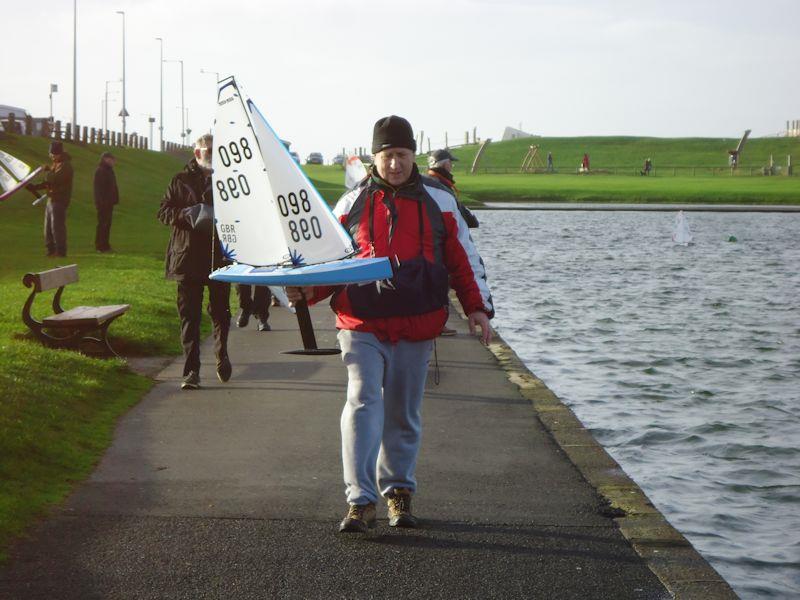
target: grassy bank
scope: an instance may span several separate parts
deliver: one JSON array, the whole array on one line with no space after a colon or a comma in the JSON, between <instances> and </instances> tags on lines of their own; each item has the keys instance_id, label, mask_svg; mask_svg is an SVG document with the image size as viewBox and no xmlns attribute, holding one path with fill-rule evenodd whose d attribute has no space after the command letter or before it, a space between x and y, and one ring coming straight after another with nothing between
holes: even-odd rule
<instances>
[{"instance_id":1,"label":"grassy bank","mask_svg":"<svg viewBox=\"0 0 800 600\"><path fill-rule=\"evenodd\" d=\"M592 169L614 168L628 168L632 174L642 167L645 158L651 158L654 166L666 175L671 167L727 167L728 150L736 148L739 138L666 138L611 136L598 137L543 137L512 140L504 142L494 142L488 145L479 165L483 168L500 168L519 169L530 145L539 145L542 161L546 159L547 152L552 152L555 168L563 172L573 172L580 164L584 153L589 153ZM759 167L767 165L772 154L776 165L786 165L786 155L792 155L795 163L800 159L800 138L751 138L746 143L739 161L742 168ZM453 153L459 160L458 171L464 172L472 165L478 146L472 145L454 149Z\"/></svg>"},{"instance_id":2,"label":"grassy bank","mask_svg":"<svg viewBox=\"0 0 800 600\"><path fill-rule=\"evenodd\" d=\"M462 174L457 177L458 187L467 198L481 202L512 201L623 202L635 203L668 202L714 204L800 204L800 178L789 177L636 177L605 175L524 175L520 174L498 175L489 174L471 175Z\"/></svg>"},{"instance_id":3,"label":"grassy bank","mask_svg":"<svg viewBox=\"0 0 800 600\"><path fill-rule=\"evenodd\" d=\"M124 355L160 355L180 352L173 285L163 279L163 255L169 231L154 218L162 195L172 175L183 166L182 158L128 149L113 149L118 158L117 171L122 201L115 211L111 242L117 253L105 256L94 252L95 211L92 196L92 176L103 147L66 145L75 169L73 197L68 216L68 259L46 258L42 237L43 207L31 207L32 196L23 191L0 205L0 229L4 250L0 258L0 384L3 392L0 415L0 548L48 505L62 498L72 483L86 477L110 440L116 418L150 389L151 381L130 371L122 361L93 359L71 351L47 349L28 336L19 314L29 291L20 283L24 273L76 262L81 280L65 289L63 303L67 308L81 304L131 303L133 309L111 327L112 344ZM47 161L47 140L13 136L0 141L0 147L33 166ZM33 306L40 317L49 312L52 293L44 293Z\"/></svg>"}]
</instances>

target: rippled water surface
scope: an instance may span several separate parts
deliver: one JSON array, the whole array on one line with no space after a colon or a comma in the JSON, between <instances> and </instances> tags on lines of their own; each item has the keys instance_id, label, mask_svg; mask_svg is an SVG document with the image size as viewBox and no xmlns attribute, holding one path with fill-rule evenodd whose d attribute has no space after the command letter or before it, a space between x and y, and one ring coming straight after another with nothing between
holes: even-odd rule
<instances>
[{"instance_id":1,"label":"rippled water surface","mask_svg":"<svg viewBox=\"0 0 800 600\"><path fill-rule=\"evenodd\" d=\"M800 214L688 213L695 244L687 247L672 245L670 238L674 213L481 211L481 228L473 233L485 261L498 310L494 325L530 369L563 399L672 522L734 587L743 598L800 598Z\"/></svg>"}]
</instances>

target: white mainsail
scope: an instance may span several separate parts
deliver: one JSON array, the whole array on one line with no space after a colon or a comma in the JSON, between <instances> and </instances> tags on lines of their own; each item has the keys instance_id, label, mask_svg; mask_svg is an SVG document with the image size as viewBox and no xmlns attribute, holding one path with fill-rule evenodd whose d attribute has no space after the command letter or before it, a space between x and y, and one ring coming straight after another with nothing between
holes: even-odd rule
<instances>
[{"instance_id":1,"label":"white mainsail","mask_svg":"<svg viewBox=\"0 0 800 600\"><path fill-rule=\"evenodd\" d=\"M213 174L215 221L225 255L235 262L257 266L280 265L302 266L338 260L354 254L352 241L319 194L290 156L286 148L252 102L231 77L220 82L214 139Z\"/></svg>"},{"instance_id":2,"label":"white mainsail","mask_svg":"<svg viewBox=\"0 0 800 600\"><path fill-rule=\"evenodd\" d=\"M675 219L674 230L672 236L673 241L678 244L687 245L692 242L693 237L690 231L688 223L684 215L683 211L679 211Z\"/></svg>"},{"instance_id":3,"label":"white mainsail","mask_svg":"<svg viewBox=\"0 0 800 600\"><path fill-rule=\"evenodd\" d=\"M8 169L17 180L22 180L31 172L31 168L25 163L4 151L0 150L0 163Z\"/></svg>"},{"instance_id":4,"label":"white mainsail","mask_svg":"<svg viewBox=\"0 0 800 600\"><path fill-rule=\"evenodd\" d=\"M367 171L361 159L357 156L347 156L345 163L345 186L348 190L352 189L367 176Z\"/></svg>"},{"instance_id":5,"label":"white mainsail","mask_svg":"<svg viewBox=\"0 0 800 600\"><path fill-rule=\"evenodd\" d=\"M17 185L17 181L0 165L0 190L4 192L10 190Z\"/></svg>"}]
</instances>

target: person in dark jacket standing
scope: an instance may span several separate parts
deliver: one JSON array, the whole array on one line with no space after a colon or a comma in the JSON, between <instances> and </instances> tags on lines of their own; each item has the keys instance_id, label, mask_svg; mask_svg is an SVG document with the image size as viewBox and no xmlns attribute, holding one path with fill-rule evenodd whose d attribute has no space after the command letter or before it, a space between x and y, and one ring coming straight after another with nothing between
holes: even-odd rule
<instances>
[{"instance_id":1,"label":"person in dark jacket standing","mask_svg":"<svg viewBox=\"0 0 800 600\"><path fill-rule=\"evenodd\" d=\"M97 224L95 240L96 251L105 253L113 251L110 245L110 231L114 206L119 203L119 194L114 169L116 159L110 152L106 152L102 155L94 176L94 201L97 213Z\"/></svg>"},{"instance_id":2,"label":"person in dark jacket standing","mask_svg":"<svg viewBox=\"0 0 800 600\"><path fill-rule=\"evenodd\" d=\"M197 140L194 151L194 158L172 179L160 206L158 217L161 222L172 227L166 255L166 278L177 281L177 303L181 324L181 337L185 358L182 389L197 389L200 384L200 327L204 289L208 287L209 295L208 312L212 319L216 360L216 373L221 382L229 381L232 369L227 350L227 341L231 318L229 302L231 284L209 280L209 274L224 264L222 249L213 226L213 198L211 184L211 158L214 136L207 134Z\"/></svg>"},{"instance_id":3,"label":"person in dark jacket standing","mask_svg":"<svg viewBox=\"0 0 800 600\"><path fill-rule=\"evenodd\" d=\"M334 293L331 305L337 316L338 337L348 374L347 397L341 418L342 457L348 512L338 527L342 533L363 533L376 526L376 504L381 495L387 499L390 527L418 527L410 506L416 487L415 471L421 438L421 410L429 359L436 339L447 319L448 283L455 289L472 331L481 330L481 340L486 344L492 339L488 320L495 314L484 268L451 192L419 174L415 161L416 142L409 121L394 115L378 120L374 127L372 149L376 159L369 176L340 199L333 211L359 247L358 258L389 256L397 268L391 282L379 287L373 285L305 288L286 287L287 296L292 303L304 298L313 304Z\"/></svg>"},{"instance_id":4,"label":"person in dark jacket standing","mask_svg":"<svg viewBox=\"0 0 800 600\"><path fill-rule=\"evenodd\" d=\"M44 166L45 178L42 183L28 186L33 191L45 189L49 196L45 211L44 228L45 241L47 256L56 257L65 257L67 253L67 234L66 223L67 209L71 199L73 180L73 169L70 155L63 150L63 144L59 141L54 141L50 143L49 154L52 164Z\"/></svg>"}]
</instances>

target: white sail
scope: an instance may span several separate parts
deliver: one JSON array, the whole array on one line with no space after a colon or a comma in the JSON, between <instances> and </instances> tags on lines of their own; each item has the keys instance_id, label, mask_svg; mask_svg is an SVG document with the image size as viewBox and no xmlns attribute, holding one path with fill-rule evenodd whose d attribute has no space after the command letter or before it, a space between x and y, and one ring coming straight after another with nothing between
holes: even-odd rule
<instances>
[{"instance_id":1,"label":"white sail","mask_svg":"<svg viewBox=\"0 0 800 600\"><path fill-rule=\"evenodd\" d=\"M30 173L31 169L28 165L20 160L4 151L0 150L0 163L8 169L17 180L22 180Z\"/></svg>"},{"instance_id":2,"label":"white sail","mask_svg":"<svg viewBox=\"0 0 800 600\"><path fill-rule=\"evenodd\" d=\"M16 186L17 182L5 169L0 166L0 191L4 192L10 190Z\"/></svg>"},{"instance_id":3,"label":"white sail","mask_svg":"<svg viewBox=\"0 0 800 600\"><path fill-rule=\"evenodd\" d=\"M298 266L316 264L343 259L353 254L354 249L352 240L332 212L327 204L290 155L286 147L251 100L247 100L251 121L259 146L273 194L274 218L278 219L283 229L285 242L289 250L292 265Z\"/></svg>"},{"instance_id":4,"label":"white sail","mask_svg":"<svg viewBox=\"0 0 800 600\"><path fill-rule=\"evenodd\" d=\"M213 168L214 201L216 226L227 258L239 263L260 266L283 265L301 266L337 260L350 256L354 250L352 241L317 191L290 156L286 148L252 102L231 77L220 82L214 139Z\"/></svg>"},{"instance_id":5,"label":"white sail","mask_svg":"<svg viewBox=\"0 0 800 600\"><path fill-rule=\"evenodd\" d=\"M678 244L687 245L692 242L693 237L690 231L688 223L684 215L683 211L679 211L675 219L674 230L672 236L673 241Z\"/></svg>"},{"instance_id":6,"label":"white sail","mask_svg":"<svg viewBox=\"0 0 800 600\"><path fill-rule=\"evenodd\" d=\"M347 156L345 163L345 186L348 190L352 189L367 176L367 171L361 159L357 156Z\"/></svg>"},{"instance_id":7,"label":"white sail","mask_svg":"<svg viewBox=\"0 0 800 600\"><path fill-rule=\"evenodd\" d=\"M289 261L289 252L277 214L273 194L246 107L246 99L232 77L220 83L214 133L214 149L212 153L214 213L217 230L226 257L233 261L253 265L276 265Z\"/></svg>"}]
</instances>

